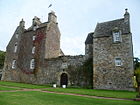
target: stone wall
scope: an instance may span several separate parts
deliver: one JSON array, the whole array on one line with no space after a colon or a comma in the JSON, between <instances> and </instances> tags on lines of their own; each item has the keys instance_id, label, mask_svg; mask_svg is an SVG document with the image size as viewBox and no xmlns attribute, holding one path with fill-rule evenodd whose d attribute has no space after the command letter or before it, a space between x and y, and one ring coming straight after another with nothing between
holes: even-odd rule
<instances>
[{"instance_id":1,"label":"stone wall","mask_svg":"<svg viewBox=\"0 0 140 105\"><path fill-rule=\"evenodd\" d=\"M82 82L80 79L82 75L78 72L79 68L80 67L82 66L85 60L85 57L82 55L78 55L80 56L64 56L47 60L48 59L44 59L43 64L41 67L37 68L37 71L34 73L33 74L29 73L28 74L24 72L24 71L20 69L14 70L10 70L6 71L5 75L5 79L3 80L9 81L22 82L26 83L39 84L50 84L55 83L60 86L61 79L61 75L64 73L66 73L68 77L68 86L78 86L76 85L82 86L87 83Z\"/></svg>"},{"instance_id":2,"label":"stone wall","mask_svg":"<svg viewBox=\"0 0 140 105\"><path fill-rule=\"evenodd\" d=\"M132 81L133 75L133 58L132 45L132 41L131 34L125 34L123 35L122 36L122 42L120 43L113 43L112 37L108 37L94 38L93 41L94 42L93 47L93 63L94 79L93 77L94 84L94 88L97 89L106 89L123 90L133 90L133 79ZM122 66L115 66L115 59L116 57L120 57L122 60Z\"/></svg>"},{"instance_id":3,"label":"stone wall","mask_svg":"<svg viewBox=\"0 0 140 105\"><path fill-rule=\"evenodd\" d=\"M45 45L45 58L48 59L53 58L57 58L60 54L60 30L59 32L58 24L50 22L50 24L49 22L47 27L46 34L46 38L45 36L46 40L46 41L44 45Z\"/></svg>"},{"instance_id":4,"label":"stone wall","mask_svg":"<svg viewBox=\"0 0 140 105\"><path fill-rule=\"evenodd\" d=\"M86 44L85 47L85 55L86 59L93 58L93 44Z\"/></svg>"}]
</instances>

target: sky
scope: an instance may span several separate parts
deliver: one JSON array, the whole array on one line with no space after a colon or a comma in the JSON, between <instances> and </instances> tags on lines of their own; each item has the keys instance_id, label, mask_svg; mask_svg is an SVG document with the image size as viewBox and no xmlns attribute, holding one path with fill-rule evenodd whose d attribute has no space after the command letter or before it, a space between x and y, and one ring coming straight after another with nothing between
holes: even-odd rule
<instances>
[{"instance_id":1,"label":"sky","mask_svg":"<svg viewBox=\"0 0 140 105\"><path fill-rule=\"evenodd\" d=\"M15 30L19 24L19 21L23 18L25 22L25 28L27 28L31 26L33 17L36 16L40 18L42 22L46 22L48 19L48 13L52 10L56 13L57 17L58 24L61 32L61 48L66 55L77 55L84 54L85 52L85 40L87 36L88 33L93 32L95 28L97 23L108 21L116 19L123 18L124 12L125 12L125 8L128 8L128 11L130 14L131 29L133 40L133 48L134 56L140 58L140 47L139 43L140 39L140 0L0 0L0 50L6 51L6 47L10 40ZM47 7L51 4L53 4L52 5L51 9Z\"/></svg>"}]
</instances>

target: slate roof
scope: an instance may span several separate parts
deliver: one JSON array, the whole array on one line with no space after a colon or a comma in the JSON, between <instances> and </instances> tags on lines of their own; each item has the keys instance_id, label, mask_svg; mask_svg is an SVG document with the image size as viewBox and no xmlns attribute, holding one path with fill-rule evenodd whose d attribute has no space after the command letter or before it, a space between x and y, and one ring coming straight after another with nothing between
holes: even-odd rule
<instances>
[{"instance_id":1,"label":"slate roof","mask_svg":"<svg viewBox=\"0 0 140 105\"><path fill-rule=\"evenodd\" d=\"M94 36L95 37L101 37L108 36L112 35L112 30L116 27L119 29L117 30L121 30L121 33L124 34L130 33L129 25L127 21L126 23L124 20L124 18L120 18L122 19L119 19L111 21L101 23L97 23L97 25L95 29Z\"/></svg>"},{"instance_id":2,"label":"slate roof","mask_svg":"<svg viewBox=\"0 0 140 105\"><path fill-rule=\"evenodd\" d=\"M92 32L90 33L89 33L86 39L85 44L93 44L93 34L95 33Z\"/></svg>"}]
</instances>

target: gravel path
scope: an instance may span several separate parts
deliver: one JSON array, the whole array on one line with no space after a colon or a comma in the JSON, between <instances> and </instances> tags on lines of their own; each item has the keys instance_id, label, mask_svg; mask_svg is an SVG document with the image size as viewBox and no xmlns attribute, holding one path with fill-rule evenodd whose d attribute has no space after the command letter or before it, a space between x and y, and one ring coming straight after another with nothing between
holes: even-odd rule
<instances>
[{"instance_id":1,"label":"gravel path","mask_svg":"<svg viewBox=\"0 0 140 105\"><path fill-rule=\"evenodd\" d=\"M94 96L85 95L70 93L56 92L49 91L45 90L45 91L41 89L49 89L49 88L35 89L30 89L22 88L19 90L6 90L0 91L1 92L13 92L26 91L36 91L48 93L60 94L65 95L69 95L78 96L91 98L104 99L118 100L127 100L131 101L135 99L133 99L119 98L106 97ZM3 86L4 87L15 88L19 88L17 87Z\"/></svg>"}]
</instances>

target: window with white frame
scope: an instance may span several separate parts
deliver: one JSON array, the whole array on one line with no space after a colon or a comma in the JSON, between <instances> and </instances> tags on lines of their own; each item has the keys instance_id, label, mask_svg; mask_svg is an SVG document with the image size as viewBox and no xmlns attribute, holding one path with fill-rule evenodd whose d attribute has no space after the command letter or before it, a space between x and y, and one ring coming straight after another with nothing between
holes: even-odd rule
<instances>
[{"instance_id":1,"label":"window with white frame","mask_svg":"<svg viewBox=\"0 0 140 105\"><path fill-rule=\"evenodd\" d=\"M17 43L15 43L14 50L15 54L17 51Z\"/></svg>"},{"instance_id":2,"label":"window with white frame","mask_svg":"<svg viewBox=\"0 0 140 105\"><path fill-rule=\"evenodd\" d=\"M122 66L122 62L121 58L115 58L115 66Z\"/></svg>"},{"instance_id":3,"label":"window with white frame","mask_svg":"<svg viewBox=\"0 0 140 105\"><path fill-rule=\"evenodd\" d=\"M120 31L115 31L117 32L113 32L113 41L116 42L121 42L121 35Z\"/></svg>"},{"instance_id":4,"label":"window with white frame","mask_svg":"<svg viewBox=\"0 0 140 105\"><path fill-rule=\"evenodd\" d=\"M36 53L35 52L35 46L33 46L32 50L32 54Z\"/></svg>"},{"instance_id":5,"label":"window with white frame","mask_svg":"<svg viewBox=\"0 0 140 105\"><path fill-rule=\"evenodd\" d=\"M35 59L31 59L30 64L30 69L35 69Z\"/></svg>"},{"instance_id":6,"label":"window with white frame","mask_svg":"<svg viewBox=\"0 0 140 105\"><path fill-rule=\"evenodd\" d=\"M13 60L12 63L12 69L15 69L16 67L16 60Z\"/></svg>"},{"instance_id":7,"label":"window with white frame","mask_svg":"<svg viewBox=\"0 0 140 105\"><path fill-rule=\"evenodd\" d=\"M34 41L36 37L35 34L32 38L33 42Z\"/></svg>"}]
</instances>

